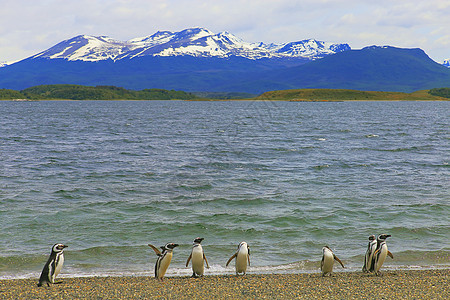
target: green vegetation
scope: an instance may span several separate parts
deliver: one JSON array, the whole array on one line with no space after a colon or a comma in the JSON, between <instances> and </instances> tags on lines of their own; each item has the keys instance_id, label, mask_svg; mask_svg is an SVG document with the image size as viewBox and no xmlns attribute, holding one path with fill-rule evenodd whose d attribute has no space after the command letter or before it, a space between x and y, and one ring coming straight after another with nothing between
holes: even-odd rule
<instances>
[{"instance_id":1,"label":"green vegetation","mask_svg":"<svg viewBox=\"0 0 450 300\"><path fill-rule=\"evenodd\" d=\"M365 91L342 89L299 89L270 91L257 96L245 93L209 92L203 92L189 93L181 91L157 89L146 89L138 91L112 86L98 86L94 87L77 85L60 84L58 85L42 85L33 87L20 91L5 89L0 89L0 100L13 100L18 99L41 100L150 100L203 100L207 99L212 100L220 99L224 100L237 99L270 100L299 101L337 101L360 100L447 100L450 98L450 88L440 88L428 90L417 91L412 93L392 92Z\"/></svg>"},{"instance_id":2,"label":"green vegetation","mask_svg":"<svg viewBox=\"0 0 450 300\"><path fill-rule=\"evenodd\" d=\"M0 100L20 99L23 99L27 97L20 92L15 90L7 89L0 89Z\"/></svg>"},{"instance_id":3,"label":"green vegetation","mask_svg":"<svg viewBox=\"0 0 450 300\"><path fill-rule=\"evenodd\" d=\"M97 87L63 84L56 85L42 85L29 88L21 91L9 90L0 90L0 99L11 99L48 100L66 99L69 100L167 100L178 99L183 100L198 99L195 95L181 91L157 89L146 89L138 91L124 89L124 88L112 86L95 86Z\"/></svg>"},{"instance_id":4,"label":"green vegetation","mask_svg":"<svg viewBox=\"0 0 450 300\"><path fill-rule=\"evenodd\" d=\"M447 98L450 98L450 88L435 88L430 90L429 89L429 94L436 96Z\"/></svg>"},{"instance_id":5,"label":"green vegetation","mask_svg":"<svg viewBox=\"0 0 450 300\"><path fill-rule=\"evenodd\" d=\"M255 98L261 100L278 100L301 101L328 101L363 100L446 100L444 98L430 94L427 90L410 93L394 92L365 91L341 89L295 89L291 90L283 90L267 92Z\"/></svg>"}]
</instances>

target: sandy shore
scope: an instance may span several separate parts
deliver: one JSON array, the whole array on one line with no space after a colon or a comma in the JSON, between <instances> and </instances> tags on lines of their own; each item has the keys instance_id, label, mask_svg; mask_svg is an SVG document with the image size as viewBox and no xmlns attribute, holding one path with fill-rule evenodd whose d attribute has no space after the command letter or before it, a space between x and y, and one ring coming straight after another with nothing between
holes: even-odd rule
<instances>
[{"instance_id":1,"label":"sandy shore","mask_svg":"<svg viewBox=\"0 0 450 300\"><path fill-rule=\"evenodd\" d=\"M319 274L283 274L232 276L207 276L196 279L185 277L169 277L160 282L151 277L97 277L75 278L60 278L64 282L48 287L36 287L37 279L0 280L0 299L7 299L239 299L313 299L317 298L348 299L450 299L450 268L441 270L409 271L403 270L384 272L383 276L377 277L359 272L334 273L332 277L323 277Z\"/></svg>"}]
</instances>

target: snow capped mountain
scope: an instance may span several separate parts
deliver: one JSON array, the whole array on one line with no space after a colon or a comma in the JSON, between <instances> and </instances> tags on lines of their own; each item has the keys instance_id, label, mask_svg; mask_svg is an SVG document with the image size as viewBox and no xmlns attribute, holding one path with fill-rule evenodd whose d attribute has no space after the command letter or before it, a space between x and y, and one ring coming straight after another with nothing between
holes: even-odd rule
<instances>
[{"instance_id":1,"label":"snow capped mountain","mask_svg":"<svg viewBox=\"0 0 450 300\"><path fill-rule=\"evenodd\" d=\"M111 59L113 60L123 53L129 50L127 43L116 41L108 37L102 36L97 37L84 35L80 35L71 39L63 41L45 51L41 52L31 58L40 58L57 59L59 58L71 61L77 60L90 61L97 61Z\"/></svg>"},{"instance_id":2,"label":"snow capped mountain","mask_svg":"<svg viewBox=\"0 0 450 300\"><path fill-rule=\"evenodd\" d=\"M223 32L216 34L206 29L198 27L183 30L178 32L164 31L159 31L152 35L144 37L132 39L128 41L118 41L108 37L82 35L63 41L52 47L32 57L33 58L62 59L73 61L79 60L86 61L93 61L130 59L145 56L184 56L225 58L236 56L254 60L264 58L301 58L314 59L350 49L349 44L336 44L318 41L312 39L281 44L248 43L228 32Z\"/></svg>"},{"instance_id":3,"label":"snow capped mountain","mask_svg":"<svg viewBox=\"0 0 450 300\"><path fill-rule=\"evenodd\" d=\"M350 50L350 46L347 44L335 44L327 42L319 41L312 39L305 40L278 45L270 45L270 49L279 54L294 57L305 57L313 59L320 58L332 54L339 52Z\"/></svg>"}]
</instances>

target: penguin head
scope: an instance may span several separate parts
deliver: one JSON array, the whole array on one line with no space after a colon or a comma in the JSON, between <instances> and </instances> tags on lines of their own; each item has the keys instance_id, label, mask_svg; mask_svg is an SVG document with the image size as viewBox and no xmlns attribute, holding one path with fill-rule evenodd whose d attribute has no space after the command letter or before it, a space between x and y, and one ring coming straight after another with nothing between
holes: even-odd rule
<instances>
[{"instance_id":1,"label":"penguin head","mask_svg":"<svg viewBox=\"0 0 450 300\"><path fill-rule=\"evenodd\" d=\"M205 239L203 238L198 237L195 239L194 240L193 244L196 245L194 244L199 244Z\"/></svg>"},{"instance_id":2,"label":"penguin head","mask_svg":"<svg viewBox=\"0 0 450 300\"><path fill-rule=\"evenodd\" d=\"M53 245L52 250L52 252L59 253L57 252L62 252L64 249L65 248L69 246L60 243L56 243L58 244Z\"/></svg>"},{"instance_id":3,"label":"penguin head","mask_svg":"<svg viewBox=\"0 0 450 300\"><path fill-rule=\"evenodd\" d=\"M164 247L165 250L172 250L176 247L180 245L173 243L167 243Z\"/></svg>"},{"instance_id":4,"label":"penguin head","mask_svg":"<svg viewBox=\"0 0 450 300\"><path fill-rule=\"evenodd\" d=\"M238 250L245 246L248 250L249 247L248 244L244 241L242 242L238 245Z\"/></svg>"},{"instance_id":5,"label":"penguin head","mask_svg":"<svg viewBox=\"0 0 450 300\"><path fill-rule=\"evenodd\" d=\"M369 241L371 241L375 240L375 235L371 235L370 237L369 235Z\"/></svg>"},{"instance_id":6,"label":"penguin head","mask_svg":"<svg viewBox=\"0 0 450 300\"><path fill-rule=\"evenodd\" d=\"M327 251L332 252L331 248L328 246L324 246L322 249L323 253L325 253Z\"/></svg>"},{"instance_id":7,"label":"penguin head","mask_svg":"<svg viewBox=\"0 0 450 300\"><path fill-rule=\"evenodd\" d=\"M385 241L388 237L391 237L391 235L387 234L380 234L377 239L377 240L381 241Z\"/></svg>"}]
</instances>

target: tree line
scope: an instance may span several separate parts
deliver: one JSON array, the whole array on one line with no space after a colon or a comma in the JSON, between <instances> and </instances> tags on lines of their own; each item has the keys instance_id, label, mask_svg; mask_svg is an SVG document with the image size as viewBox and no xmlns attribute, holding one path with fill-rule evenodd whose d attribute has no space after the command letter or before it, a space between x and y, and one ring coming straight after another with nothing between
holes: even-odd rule
<instances>
[{"instance_id":1,"label":"tree line","mask_svg":"<svg viewBox=\"0 0 450 300\"><path fill-rule=\"evenodd\" d=\"M181 91L158 89L129 90L121 87L111 86L88 86L64 84L58 84L56 85L41 85L29 88L19 91L7 89L0 89L0 99L7 100L21 99L38 100L119 100L173 100L177 99L184 100L198 99L194 94Z\"/></svg>"}]
</instances>

